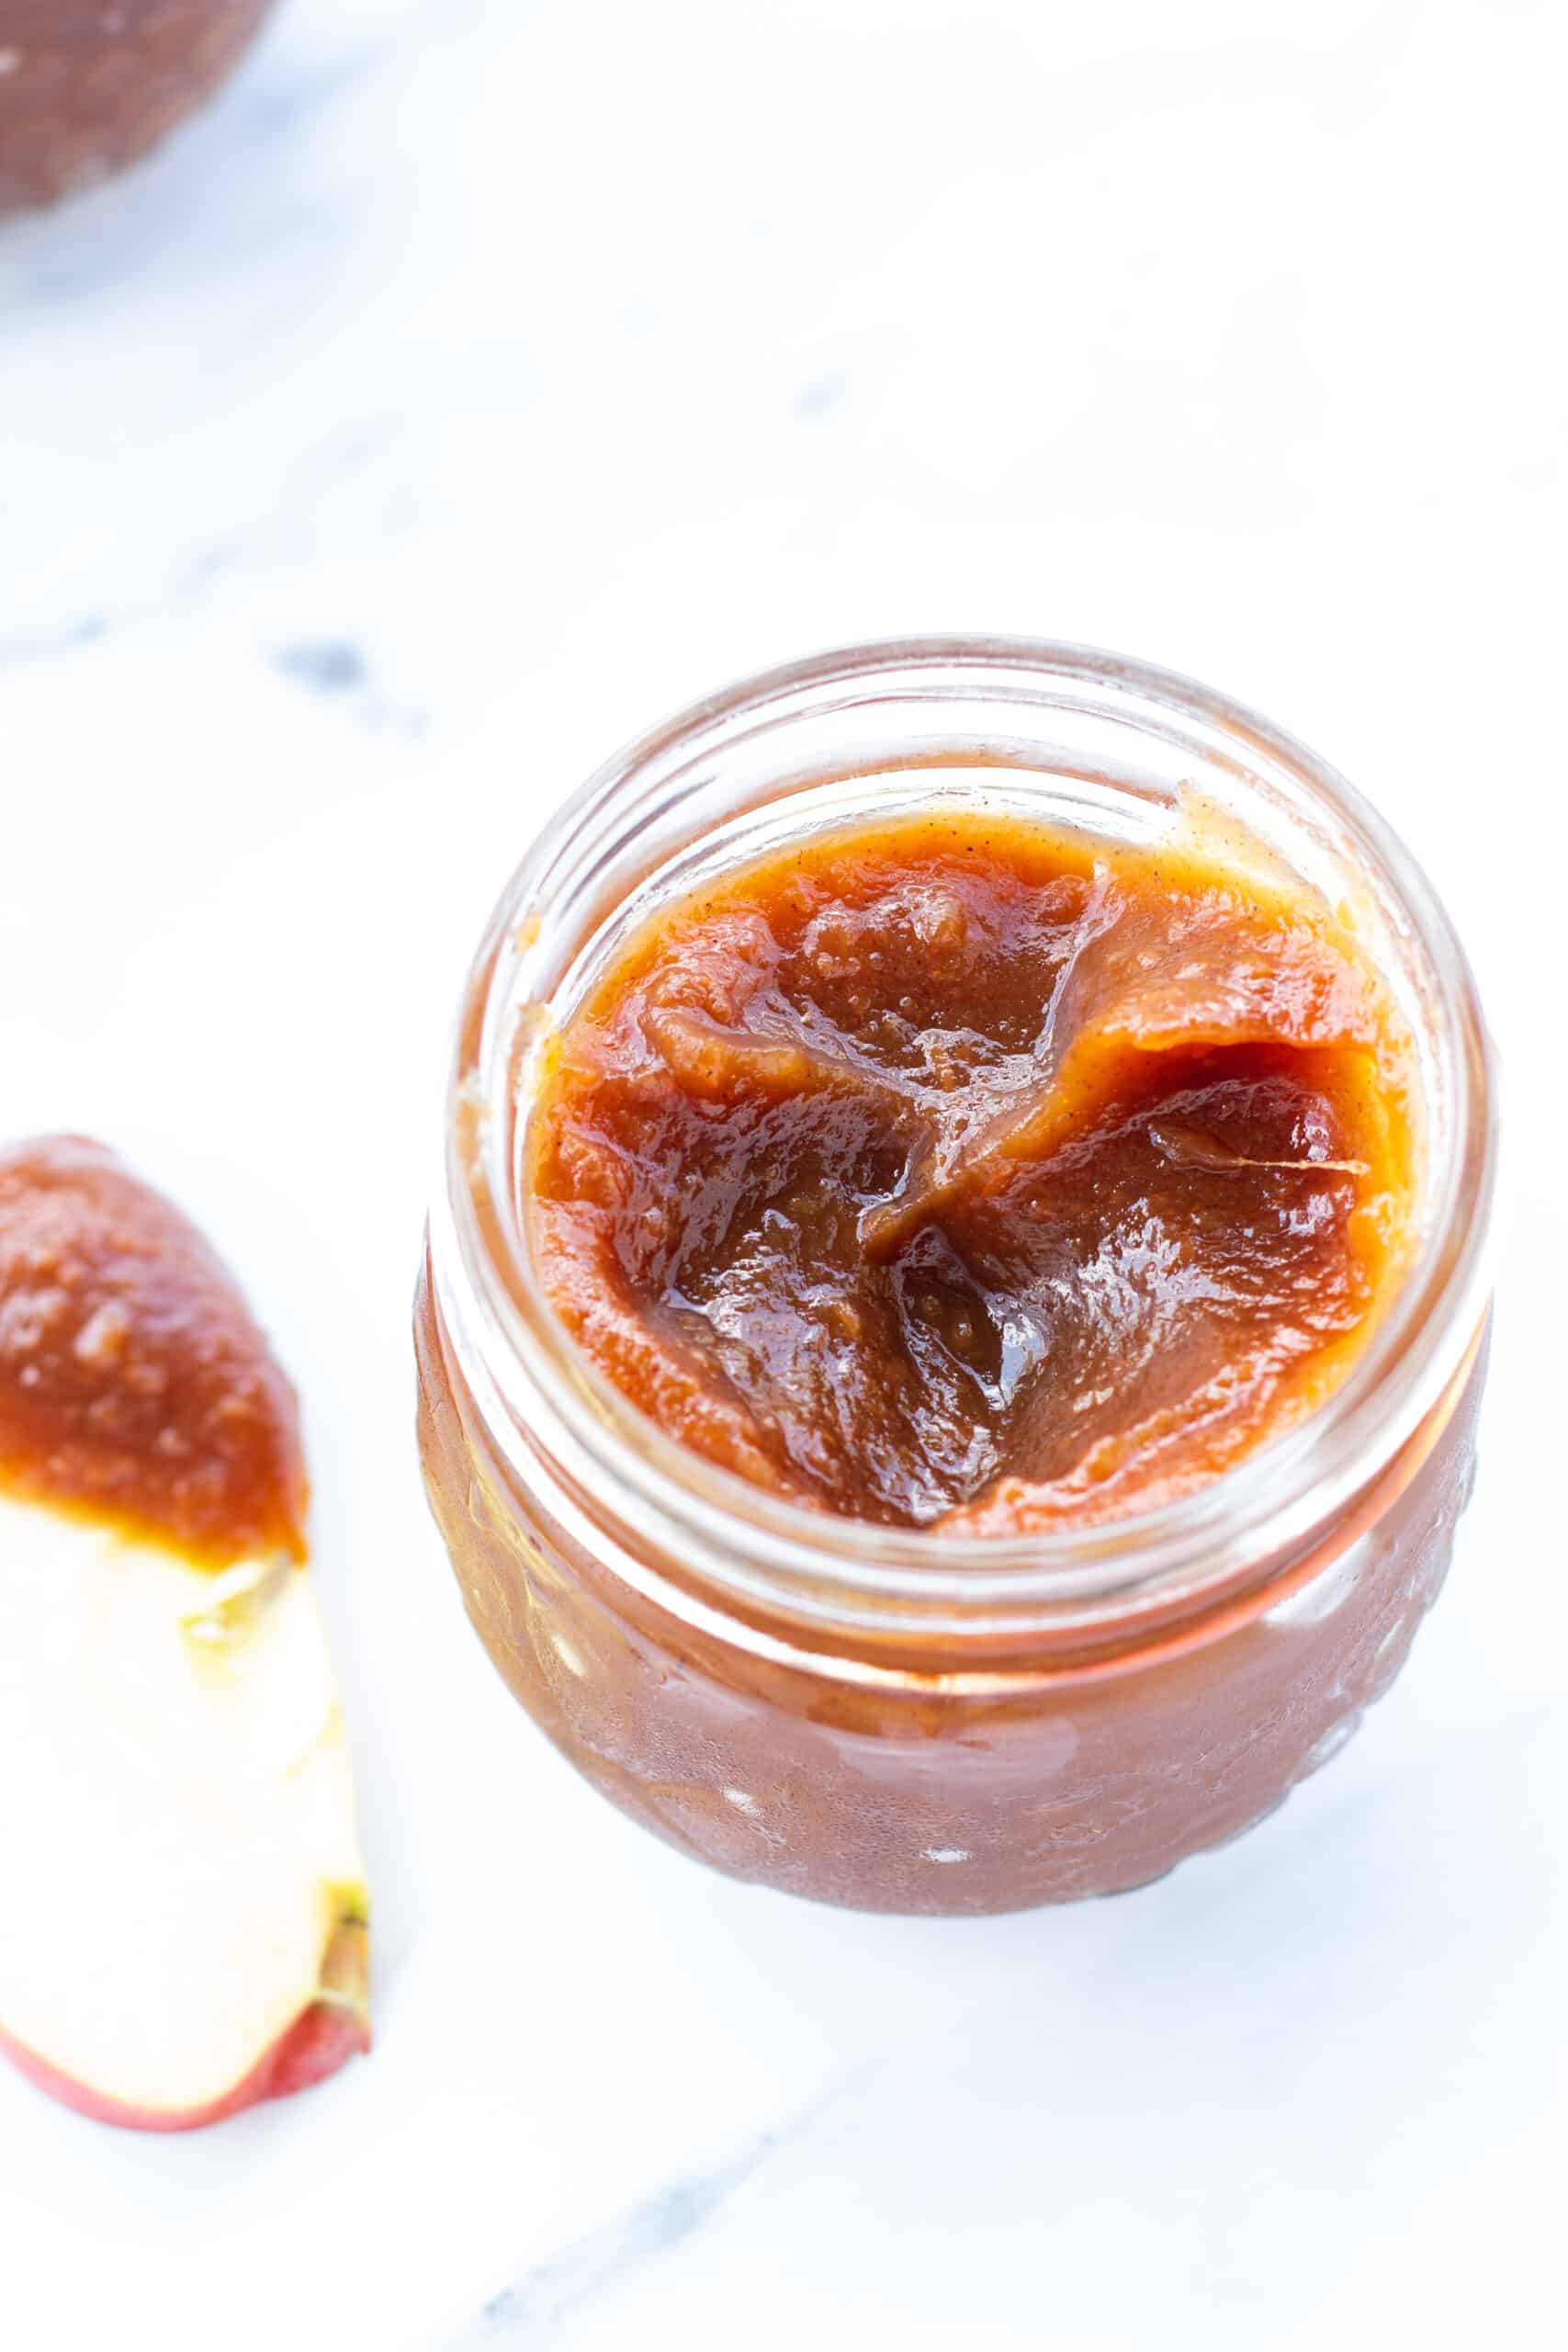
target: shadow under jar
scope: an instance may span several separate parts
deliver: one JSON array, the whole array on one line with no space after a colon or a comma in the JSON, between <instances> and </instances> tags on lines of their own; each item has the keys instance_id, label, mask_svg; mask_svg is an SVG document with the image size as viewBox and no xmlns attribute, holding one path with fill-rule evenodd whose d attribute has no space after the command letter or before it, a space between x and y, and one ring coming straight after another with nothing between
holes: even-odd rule
<instances>
[{"instance_id":1,"label":"shadow under jar","mask_svg":"<svg viewBox=\"0 0 1568 2352\"><path fill-rule=\"evenodd\" d=\"M1485 1338L1484 1251L1495 1151L1486 1042L1467 964L1424 878L1372 811L1302 745L1209 690L1139 663L1047 643L931 639L831 654L761 677L699 706L622 753L559 812L512 881L476 961L459 1025L443 1194L434 1206L415 1314L426 1484L473 1622L509 1686L565 1756L623 1809L684 1850L738 1876L844 1905L924 1913L987 1913L1133 1888L1257 1822L1341 1745L1395 1674L1445 1574L1472 1475ZM739 1478L671 1440L601 1374L558 1318L530 1250L524 1170L553 1040L650 917L792 843L939 812L1032 820L1107 845L1158 844L1191 797L1349 924L1411 1036L1417 1117L1410 1250L1394 1291L1339 1385L1296 1425L1193 1491L1128 1517L1025 1536L958 1535L819 1512Z\"/></svg>"}]
</instances>

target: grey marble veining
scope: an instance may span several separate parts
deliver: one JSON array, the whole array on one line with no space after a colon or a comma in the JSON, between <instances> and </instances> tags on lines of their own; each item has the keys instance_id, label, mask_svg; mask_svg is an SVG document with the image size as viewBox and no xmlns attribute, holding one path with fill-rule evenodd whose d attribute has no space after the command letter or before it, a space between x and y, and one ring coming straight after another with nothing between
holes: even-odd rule
<instances>
[{"instance_id":1,"label":"grey marble veining","mask_svg":"<svg viewBox=\"0 0 1568 2352\"><path fill-rule=\"evenodd\" d=\"M611 2221L533 2267L487 2302L476 2325L453 2337L447 2352L483 2352L483 2346L546 2343L570 2320L574 2323L607 2298L635 2290L639 2272L694 2236L743 2188L751 2187L782 2154L809 2160L810 2146L826 2123L868 2094L871 2070L857 2068L850 2080L814 2100L798 2115L757 2135L720 2164L665 2183Z\"/></svg>"}]
</instances>

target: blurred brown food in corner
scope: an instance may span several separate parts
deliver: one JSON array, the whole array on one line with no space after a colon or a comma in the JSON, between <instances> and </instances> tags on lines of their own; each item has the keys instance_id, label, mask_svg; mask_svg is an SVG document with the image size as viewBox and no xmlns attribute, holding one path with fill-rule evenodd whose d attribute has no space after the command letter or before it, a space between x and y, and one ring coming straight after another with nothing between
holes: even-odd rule
<instances>
[{"instance_id":1,"label":"blurred brown food in corner","mask_svg":"<svg viewBox=\"0 0 1568 2352\"><path fill-rule=\"evenodd\" d=\"M273 8L273 0L0 0L0 213L48 203L102 180L148 151L218 89Z\"/></svg>"}]
</instances>

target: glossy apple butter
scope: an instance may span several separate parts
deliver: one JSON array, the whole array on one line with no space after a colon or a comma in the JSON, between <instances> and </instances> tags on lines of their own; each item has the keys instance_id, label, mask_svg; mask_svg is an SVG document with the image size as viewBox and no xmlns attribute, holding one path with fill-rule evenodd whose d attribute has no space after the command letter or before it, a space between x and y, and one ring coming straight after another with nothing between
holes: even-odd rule
<instances>
[{"instance_id":1,"label":"glossy apple butter","mask_svg":"<svg viewBox=\"0 0 1568 2352\"><path fill-rule=\"evenodd\" d=\"M68 1136L37 1139L0 1152L0 1493L90 1513L169 1542L208 1566L274 1552L302 1560L307 1487L295 1394L221 1261L187 1218L96 1142Z\"/></svg>"},{"instance_id":2,"label":"glossy apple butter","mask_svg":"<svg viewBox=\"0 0 1568 2352\"><path fill-rule=\"evenodd\" d=\"M860 832L799 846L664 914L626 949L560 1035L531 1130L526 1207L534 1250L555 1308L603 1372L684 1444L791 1499L862 1519L960 1533L1015 1534L1145 1510L1202 1483L1314 1408L1343 1374L1398 1262L1411 1191L1404 1039L1382 984L1324 907L1234 873L1201 847L1118 851L976 814Z\"/></svg>"},{"instance_id":3,"label":"glossy apple butter","mask_svg":"<svg viewBox=\"0 0 1568 2352\"><path fill-rule=\"evenodd\" d=\"M1471 1478L1484 1363L1485 1251L1494 1153L1487 1046L1463 954L1420 875L1370 808L1293 740L1190 681L1081 648L947 639L849 650L736 685L633 744L549 823L507 889L475 960L457 1033L446 1150L416 1308L421 1445L430 1499L474 1626L522 1706L594 1788L682 1851L761 1885L862 1908L987 1913L1131 1889L1257 1823L1340 1746L1395 1674L1445 1574ZM569 1801L519 1747L516 1808Z\"/></svg>"}]
</instances>

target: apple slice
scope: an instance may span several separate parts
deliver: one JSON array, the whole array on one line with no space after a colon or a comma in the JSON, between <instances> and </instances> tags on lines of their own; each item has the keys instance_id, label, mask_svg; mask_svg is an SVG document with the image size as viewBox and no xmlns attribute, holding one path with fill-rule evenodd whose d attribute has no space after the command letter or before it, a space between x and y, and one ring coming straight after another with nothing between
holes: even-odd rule
<instances>
[{"instance_id":1,"label":"apple slice","mask_svg":"<svg viewBox=\"0 0 1568 2352\"><path fill-rule=\"evenodd\" d=\"M294 1396L225 1270L186 1220L96 1145L55 1140L0 1155L0 1882L6 1893L0 1951L0 2045L42 2086L85 2113L141 2129L187 2129L319 2080L368 2043L367 1904L344 1727L304 1562L305 1486Z\"/></svg>"}]
</instances>

